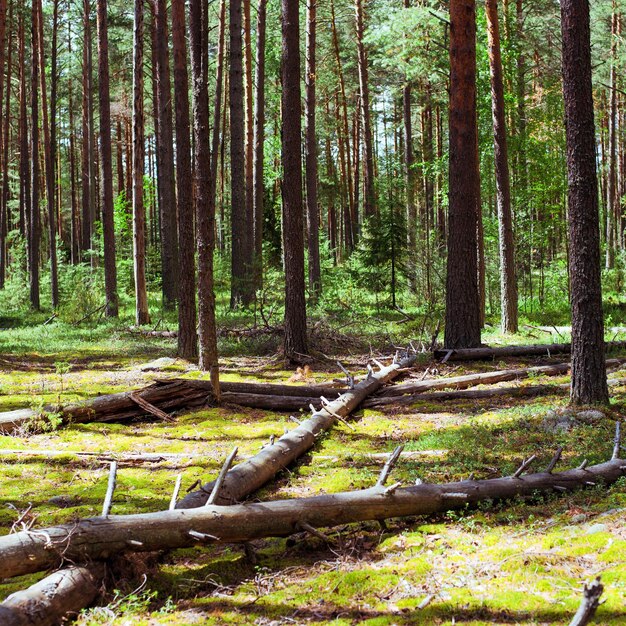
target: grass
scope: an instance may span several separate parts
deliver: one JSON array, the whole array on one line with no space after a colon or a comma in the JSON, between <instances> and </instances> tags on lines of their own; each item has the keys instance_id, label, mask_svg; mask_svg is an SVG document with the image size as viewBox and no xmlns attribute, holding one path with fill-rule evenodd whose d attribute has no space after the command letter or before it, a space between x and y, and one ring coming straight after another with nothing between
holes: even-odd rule
<instances>
[{"instance_id":1,"label":"grass","mask_svg":"<svg viewBox=\"0 0 626 626\"><path fill-rule=\"evenodd\" d=\"M624 596L626 589L626 480L607 489L595 488L559 496L495 504L419 519L391 520L385 529L371 522L328 531L330 545L314 537L254 541L254 558L239 545L179 550L160 557L138 556L116 573L101 606L87 611L77 621L83 626L99 624L316 624L568 624L579 602L582 583L601 573L606 590L596 623L625 625ZM560 467L599 462L611 455L614 415L595 426L579 426L568 432L546 433L541 426L547 411L564 407L567 399L557 395L522 401L505 399L436 403L426 397L414 405L356 412L352 430L341 424L319 439L314 449L253 497L266 500L361 488L373 485L383 463L368 454L391 451L401 441L410 452L422 452L399 462L391 478L404 484L459 480L472 473L478 478L510 474L522 459L537 453L536 468L546 464L559 444L565 448ZM148 421L74 425L29 436L0 436L0 451L11 449L68 451L66 457L3 456L0 532L7 533L29 506L33 506L22 521L39 527L99 514L107 482L107 464L99 459L79 460L69 452L80 450L106 454L155 451L204 455L184 461L137 465L121 463L113 510L117 514L157 511L167 507L177 472L184 472L184 487L215 477L226 454L237 444L242 456L255 454L269 438L293 426L285 414L221 407L182 413L170 424ZM126 332L130 318L88 326L56 321L43 327L44 316L15 317L0 333L0 410L70 401L140 387L162 375L202 376L193 366L178 360L165 373L144 371L138 365L176 352L174 340L146 339ZM246 356L255 342L224 336L221 340L223 379L286 382L294 372L275 358ZM384 353L390 343L405 341L413 331L394 314L381 326L365 324L358 343L343 333L341 360L361 369L368 355L361 352L363 337ZM520 361L437 367L441 376L520 365ZM36 575L0 582L0 599L36 580ZM526 333L504 338L494 329L485 334L485 342L538 342ZM332 362L312 363L315 380L330 379L338 374ZM613 408L619 414L626 390L613 389ZM523 384L565 381L538 377Z\"/></svg>"}]
</instances>

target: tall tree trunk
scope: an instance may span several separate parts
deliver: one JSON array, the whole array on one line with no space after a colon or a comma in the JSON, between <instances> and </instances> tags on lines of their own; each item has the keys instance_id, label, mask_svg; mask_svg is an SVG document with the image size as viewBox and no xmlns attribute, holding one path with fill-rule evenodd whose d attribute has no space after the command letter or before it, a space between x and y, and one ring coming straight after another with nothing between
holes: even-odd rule
<instances>
[{"instance_id":1,"label":"tall tree trunk","mask_svg":"<svg viewBox=\"0 0 626 626\"><path fill-rule=\"evenodd\" d=\"M133 222L133 262L135 290L135 320L137 325L148 324L150 320L146 282L146 246L144 192L144 164L145 160L144 125L144 82L143 78L144 64L144 0L135 0L134 11L133 40L133 103L132 126L132 200ZM128 162L127 168L131 166Z\"/></svg>"},{"instance_id":2,"label":"tall tree trunk","mask_svg":"<svg viewBox=\"0 0 626 626\"><path fill-rule=\"evenodd\" d=\"M81 184L82 221L81 244L81 250L85 252L91 248L91 239L93 227L92 216L92 188L95 184L93 173L93 149L92 145L93 139L92 127L90 121L90 101L92 97L91 86L91 75L92 71L91 60L91 34L90 11L90 0L83 0L83 36L82 59L82 148L81 167L82 171Z\"/></svg>"},{"instance_id":3,"label":"tall tree trunk","mask_svg":"<svg viewBox=\"0 0 626 626\"><path fill-rule=\"evenodd\" d=\"M610 99L608 122L608 158L609 166L607 174L606 195L606 269L613 269L615 260L615 251L619 243L617 234L619 230L618 224L620 211L617 190L617 170L616 165L617 147L617 104L616 65L618 61L616 56L617 28L617 14L614 1L613 3L611 35Z\"/></svg>"},{"instance_id":4,"label":"tall tree trunk","mask_svg":"<svg viewBox=\"0 0 626 626\"><path fill-rule=\"evenodd\" d=\"M38 13L40 17L38 28L38 46L40 74L42 121L44 140L44 154L49 243L50 251L51 298L53 309L58 307L59 301L58 276L56 246L56 193L55 177L57 151L56 146L57 73L57 48L58 0L53 1L53 24L52 37L50 115L48 115L47 95L45 71L43 12L41 0L39 0Z\"/></svg>"},{"instance_id":5,"label":"tall tree trunk","mask_svg":"<svg viewBox=\"0 0 626 626\"><path fill-rule=\"evenodd\" d=\"M282 192L283 206L283 238L285 281L285 325L284 348L285 357L296 362L300 355L307 353L306 303L305 296L303 217L301 139L301 114L299 28L298 0L282 0L282 54L281 58L282 80L282 154L283 176Z\"/></svg>"},{"instance_id":6,"label":"tall tree trunk","mask_svg":"<svg viewBox=\"0 0 626 626\"><path fill-rule=\"evenodd\" d=\"M318 156L316 130L316 31L317 26L316 7L317 0L307 0L306 64L305 75L305 146L306 180L306 205L309 265L309 289L312 297L315 301L321 294L321 277L319 235L318 188Z\"/></svg>"},{"instance_id":7,"label":"tall tree trunk","mask_svg":"<svg viewBox=\"0 0 626 626\"><path fill-rule=\"evenodd\" d=\"M505 114L504 91L498 19L497 0L486 0L486 11L489 47L489 54L492 100L492 112L494 135L494 154L496 178L499 232L501 303L501 325L504 333L515 333L518 329L518 299L515 268L515 259L508 160Z\"/></svg>"},{"instance_id":8,"label":"tall tree trunk","mask_svg":"<svg viewBox=\"0 0 626 626\"><path fill-rule=\"evenodd\" d=\"M10 30L8 37L5 36L6 24L0 25L3 31L0 35L0 56L2 60L0 64L0 82L2 82L4 60L3 51L7 38L8 40L8 54L6 72L6 99L4 124L0 123L0 140L2 144L0 163L2 174L2 184L0 188L0 289L4 289L6 274L6 262L7 258L6 239L9 221L9 208L8 204L9 194L8 161L10 130L11 96L12 66L12 39ZM5 20L4 16L6 12L6 0L0 0L0 20ZM13 6L12 3L9 8L9 25L12 21ZM0 111L2 111L3 100L2 93L2 87L0 87Z\"/></svg>"},{"instance_id":9,"label":"tall tree trunk","mask_svg":"<svg viewBox=\"0 0 626 626\"><path fill-rule=\"evenodd\" d=\"M244 127L243 60L242 35L242 0L230 0L230 58L229 79L230 97L229 101L230 113L231 191L231 230L232 234L231 253L232 258L231 271L231 308L252 303L254 295L247 262L249 258L247 249L249 229L246 198L245 136Z\"/></svg>"},{"instance_id":10,"label":"tall tree trunk","mask_svg":"<svg viewBox=\"0 0 626 626\"><path fill-rule=\"evenodd\" d=\"M451 35L450 40L449 191L448 246L446 301L445 348L477 347L480 343L480 305L477 264L477 176L478 168L476 110L476 47L475 0L450 0Z\"/></svg>"},{"instance_id":11,"label":"tall tree trunk","mask_svg":"<svg viewBox=\"0 0 626 626\"><path fill-rule=\"evenodd\" d=\"M254 143L253 194L255 272L255 288L260 289L263 283L263 232L264 210L264 195L265 191L264 180L265 100L265 56L266 34L266 10L267 0L259 0L257 12L256 70L255 92L254 127Z\"/></svg>"},{"instance_id":12,"label":"tall tree trunk","mask_svg":"<svg viewBox=\"0 0 626 626\"><path fill-rule=\"evenodd\" d=\"M403 88L403 95L402 99L403 109L404 147L404 158L406 189L407 217L407 238L409 262L409 282L411 289L415 292L417 288L416 269L417 248L416 244L417 222L417 207L415 195L415 176L413 146L412 127L411 86L407 81ZM407 9L410 5L410 0L405 0L404 5Z\"/></svg>"},{"instance_id":13,"label":"tall tree trunk","mask_svg":"<svg viewBox=\"0 0 626 626\"><path fill-rule=\"evenodd\" d=\"M69 145L68 149L69 155L71 196L71 263L76 266L80 261L80 223L76 181L76 146L73 101L73 82L70 76L68 80L68 101L69 123ZM68 50L71 57L71 34L68 38Z\"/></svg>"},{"instance_id":14,"label":"tall tree trunk","mask_svg":"<svg viewBox=\"0 0 626 626\"><path fill-rule=\"evenodd\" d=\"M213 257L215 245L215 207L211 205L210 197L211 189L211 169L206 166L210 161L208 90L204 75L208 60L208 31L207 4L206 0L190 0L190 18L189 22L192 78L194 144L195 150L194 168L195 194L195 209L197 230L199 326L199 365L201 370L209 371L213 389L219 399L219 378L216 323L215 318L215 299L213 277Z\"/></svg>"},{"instance_id":15,"label":"tall tree trunk","mask_svg":"<svg viewBox=\"0 0 626 626\"><path fill-rule=\"evenodd\" d=\"M518 160L520 191L526 203L528 180L528 169L526 144L527 140L527 130L526 107L525 99L526 97L526 63L524 51L524 21L523 4L524 0L516 0L516 37L518 48L516 67L517 113L518 137Z\"/></svg>"},{"instance_id":16,"label":"tall tree trunk","mask_svg":"<svg viewBox=\"0 0 626 626\"><path fill-rule=\"evenodd\" d=\"M36 310L40 310L40 293L39 274L40 252L40 218L39 195L39 175L40 171L39 154L39 103L38 99L39 83L38 25L39 21L38 0L33 0L32 7L31 34L32 59L31 78L31 148L30 152L31 164L31 195L28 244L30 277L30 304Z\"/></svg>"},{"instance_id":17,"label":"tall tree trunk","mask_svg":"<svg viewBox=\"0 0 626 626\"><path fill-rule=\"evenodd\" d=\"M123 161L123 140L122 121L120 116L118 116L116 126L116 154L117 176L117 191L118 195L125 191L125 183ZM126 200L130 199L128 196Z\"/></svg>"},{"instance_id":18,"label":"tall tree trunk","mask_svg":"<svg viewBox=\"0 0 626 626\"><path fill-rule=\"evenodd\" d=\"M20 204L19 227L20 232L28 241L29 233L31 190L29 159L28 115L27 106L27 84L25 54L25 16L20 13L19 20L19 57L20 79L20 119L19 124L20 130L19 134L20 138ZM30 265L30 254L27 253L27 264Z\"/></svg>"},{"instance_id":19,"label":"tall tree trunk","mask_svg":"<svg viewBox=\"0 0 626 626\"><path fill-rule=\"evenodd\" d=\"M166 0L156 0L154 5L155 9L156 60L158 103L158 182L161 186L160 197L160 220L163 307L167 310L174 308L178 294L179 271L178 252L178 239L176 219L176 199L174 163L170 66L169 62L167 5Z\"/></svg>"},{"instance_id":20,"label":"tall tree trunk","mask_svg":"<svg viewBox=\"0 0 626 626\"><path fill-rule=\"evenodd\" d=\"M571 286L572 336L571 401L575 404L609 403L605 364L605 355L600 266L599 225L596 162L596 148L591 73L589 0L561 0L563 92L565 104L568 180L568 204L570 255L569 273Z\"/></svg>"},{"instance_id":21,"label":"tall tree trunk","mask_svg":"<svg viewBox=\"0 0 626 626\"><path fill-rule=\"evenodd\" d=\"M100 145L101 167L101 182L100 187L102 211L102 222L104 246L104 262L106 306L105 313L107 317L118 317L117 279L113 197L113 182L112 167L110 95L109 80L108 39L107 0L97 0L98 67L99 86Z\"/></svg>"},{"instance_id":22,"label":"tall tree trunk","mask_svg":"<svg viewBox=\"0 0 626 626\"><path fill-rule=\"evenodd\" d=\"M254 125L253 116L253 89L252 74L251 11L251 0L243 0L243 19L244 51L243 62L244 66L245 106L245 159L246 217L246 244L244 250L249 273L256 274L253 266L256 261L255 257L254 234L253 187L253 129ZM253 297L254 285L254 280L250 286L250 291Z\"/></svg>"},{"instance_id":23,"label":"tall tree trunk","mask_svg":"<svg viewBox=\"0 0 626 626\"><path fill-rule=\"evenodd\" d=\"M352 216L356 216L358 211L355 200L357 192L353 180L350 147L350 139L346 92L344 76L340 53L339 43L334 6L334 0L331 0L330 6L331 10L331 22L333 42L333 47L337 68L341 99L341 119L342 125L338 125L337 131L340 154L340 168L343 173L341 180L345 180L347 194L348 206L344 210L344 214L350 219L345 221L344 230L344 238L346 250L351 251L356 243L356 230L357 222L352 223ZM344 149L345 160L341 155L341 147Z\"/></svg>"},{"instance_id":24,"label":"tall tree trunk","mask_svg":"<svg viewBox=\"0 0 626 626\"><path fill-rule=\"evenodd\" d=\"M368 59L364 41L364 0L355 0L356 37L358 61L360 104L364 155L364 217L369 218L376 214L376 207L373 140L372 136L368 68Z\"/></svg>"},{"instance_id":25,"label":"tall tree trunk","mask_svg":"<svg viewBox=\"0 0 626 626\"><path fill-rule=\"evenodd\" d=\"M180 271L178 319L179 323L178 342L178 355L189 360L196 359L198 355L196 324L194 221L193 217L192 176L189 107L189 83L187 67L185 4L184 0L172 0L172 22L174 57L174 73L176 108L176 154L177 178L178 234L180 262ZM200 165L207 167L210 163L210 159Z\"/></svg>"}]
</instances>

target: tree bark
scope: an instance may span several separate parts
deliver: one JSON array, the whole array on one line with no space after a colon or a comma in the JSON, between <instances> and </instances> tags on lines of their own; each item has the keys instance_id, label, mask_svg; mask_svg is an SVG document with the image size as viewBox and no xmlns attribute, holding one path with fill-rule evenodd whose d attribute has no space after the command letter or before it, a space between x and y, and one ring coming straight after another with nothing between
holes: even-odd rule
<instances>
[{"instance_id":1,"label":"tree bark","mask_svg":"<svg viewBox=\"0 0 626 626\"><path fill-rule=\"evenodd\" d=\"M0 123L0 140L2 144L0 164L2 164L2 177L0 191L0 289L4 289L6 276L7 247L6 243L9 221L9 210L8 201L9 197L8 154L9 150L11 101L12 65L13 52L11 30L7 39L5 34L0 35L0 47L3 47L8 38L8 54L6 72L6 96L4 124ZM6 12L6 0L0 0L0 20L4 20ZM9 23L12 23L13 5L9 6ZM0 64L0 76L3 75L4 56ZM0 112L4 100L0 91ZM6 23L2 27L6 33ZM0 50L0 57L4 52Z\"/></svg>"},{"instance_id":2,"label":"tree bark","mask_svg":"<svg viewBox=\"0 0 626 626\"><path fill-rule=\"evenodd\" d=\"M376 203L374 164L374 155L372 131L368 69L368 58L364 40L365 29L364 22L364 0L355 0L356 39L359 81L360 107L363 138L364 173L364 217L369 218L377 214Z\"/></svg>"},{"instance_id":3,"label":"tree bark","mask_svg":"<svg viewBox=\"0 0 626 626\"><path fill-rule=\"evenodd\" d=\"M617 14L614 1L612 15L610 59L611 66L610 71L610 89L609 96L610 100L608 126L608 156L609 166L606 181L606 261L606 269L613 269L615 261L615 250L619 242L617 235L619 231L618 223L620 214L618 198L616 161L617 157L617 95L616 72L617 56L616 52L617 42Z\"/></svg>"},{"instance_id":4,"label":"tree bark","mask_svg":"<svg viewBox=\"0 0 626 626\"><path fill-rule=\"evenodd\" d=\"M321 294L321 277L319 235L318 186L318 155L316 129L316 58L317 0L307 0L306 62L305 75L305 161L306 201L309 291L314 302Z\"/></svg>"},{"instance_id":5,"label":"tree bark","mask_svg":"<svg viewBox=\"0 0 626 626\"><path fill-rule=\"evenodd\" d=\"M215 246L215 206L211 202L211 183L208 93L208 87L205 78L205 70L208 64L208 13L206 0L192 0L190 4L190 43L192 78L194 143L195 151L194 173L195 189L196 241L198 257L199 347L199 366L201 370L209 371L214 390L218 398L220 393L213 270L213 258Z\"/></svg>"},{"instance_id":6,"label":"tree bark","mask_svg":"<svg viewBox=\"0 0 626 626\"><path fill-rule=\"evenodd\" d=\"M161 188L159 196L162 282L163 304L165 309L174 309L178 294L179 271L177 221L176 216L176 200L174 164L170 66L169 62L167 0L156 0L154 4L155 9L156 71L158 99L158 130L157 139L158 183Z\"/></svg>"},{"instance_id":7,"label":"tree bark","mask_svg":"<svg viewBox=\"0 0 626 626\"><path fill-rule=\"evenodd\" d=\"M243 0L243 33L244 37L243 48L244 91L245 113L245 176L246 230L246 244L244 249L246 258L247 272L256 275L254 264L258 261L255 257L254 232L255 227L253 205L253 148L254 116L253 107L252 50L251 34L252 29L251 14L251 0ZM253 298L255 286L253 279L249 288Z\"/></svg>"},{"instance_id":8,"label":"tree bark","mask_svg":"<svg viewBox=\"0 0 626 626\"><path fill-rule=\"evenodd\" d=\"M144 67L144 0L135 0L134 7L133 50L133 105L132 128L132 195L133 217L133 250L135 293L135 316L136 324L140 326L150 322L146 281L146 241L145 228L146 218L144 200L145 125L144 116L144 81L143 77Z\"/></svg>"},{"instance_id":9,"label":"tree bark","mask_svg":"<svg viewBox=\"0 0 626 626\"><path fill-rule=\"evenodd\" d=\"M190 130L189 95L189 82L187 68L187 60L185 10L185 0L173 0L171 4L174 57L174 74L176 109L176 159L177 179L178 237L180 268L179 274L178 339L178 355L188 360L195 360L198 356L198 346L196 310L196 299L194 217ZM201 165L206 168L210 163L210 159Z\"/></svg>"},{"instance_id":10,"label":"tree bark","mask_svg":"<svg viewBox=\"0 0 626 626\"><path fill-rule=\"evenodd\" d=\"M570 254L569 258L570 298L572 313L572 377L571 400L574 404L609 403L605 366L605 352L600 267L599 224L596 163L596 150L591 73L589 0L561 0L561 14L563 53L562 60L566 131L568 179L568 211Z\"/></svg>"},{"instance_id":11,"label":"tree bark","mask_svg":"<svg viewBox=\"0 0 626 626\"><path fill-rule=\"evenodd\" d=\"M231 196L231 230L232 234L231 265L231 309L241 305L248 306L253 300L254 296L248 262L249 256L247 247L250 243L247 236L249 228L247 221L245 150L243 73L242 18L242 0L231 0L229 7L230 23L230 39L229 100L230 116Z\"/></svg>"},{"instance_id":12,"label":"tree bark","mask_svg":"<svg viewBox=\"0 0 626 626\"><path fill-rule=\"evenodd\" d=\"M82 609L91 605L100 596L100 586L104 573L104 564L93 563L86 566L73 566L53 573L25 590L14 593L0 604L0 622L5 626L54 626L62 622L69 615L76 616Z\"/></svg>"},{"instance_id":13,"label":"tree bark","mask_svg":"<svg viewBox=\"0 0 626 626\"><path fill-rule=\"evenodd\" d=\"M100 139L101 173L102 171L101 187L102 219L104 246L104 261L106 308L105 313L107 317L118 317L117 273L114 222L111 131L108 43L107 0L97 0L98 65L99 83Z\"/></svg>"},{"instance_id":14,"label":"tree bark","mask_svg":"<svg viewBox=\"0 0 626 626\"><path fill-rule=\"evenodd\" d=\"M506 333L516 333L518 329L518 298L515 265L515 259L508 160L503 79L498 18L497 0L485 0L488 36L494 139L494 156L496 176L499 235L501 303L501 321L502 331Z\"/></svg>"},{"instance_id":15,"label":"tree bark","mask_svg":"<svg viewBox=\"0 0 626 626\"><path fill-rule=\"evenodd\" d=\"M153 513L89 518L63 525L42 529L38 532L24 531L0 537L0 557L3 563L3 575L7 578L43 570L59 564L63 558L73 561L104 559L127 552L145 552L188 547L200 541L206 542L237 543L265 537L292 535L305 525L317 528L395 517L429 515L474 505L487 500L503 500L583 487L589 483L609 486L625 474L624 460L615 458L602 464L556 473L545 472L482 480L469 480L440 484L424 484L396 489L377 486L365 490L304 498L227 506L211 505L189 510L175 510Z\"/></svg>"},{"instance_id":16,"label":"tree bark","mask_svg":"<svg viewBox=\"0 0 626 626\"><path fill-rule=\"evenodd\" d=\"M39 75L38 26L40 17L38 8L39 4L38 0L33 0L32 5L31 36L32 57L31 80L31 139L30 160L31 200L29 210L28 252L29 256L30 284L30 301L32 308L36 310L40 310L40 289L39 276L41 227L40 222L39 189L39 175L40 171L39 152Z\"/></svg>"},{"instance_id":17,"label":"tree bark","mask_svg":"<svg viewBox=\"0 0 626 626\"><path fill-rule=\"evenodd\" d=\"M262 288L263 280L263 241L264 197L265 190L264 179L265 103L265 60L267 0L259 0L257 12L256 68L255 85L254 134L253 196L255 271L255 285L256 289Z\"/></svg>"},{"instance_id":18,"label":"tree bark","mask_svg":"<svg viewBox=\"0 0 626 626\"><path fill-rule=\"evenodd\" d=\"M477 254L477 174L478 170L476 108L476 95L475 0L451 0L450 7L451 34L450 39L450 78L449 187L448 248L446 296L446 316L444 344L446 348L470 348L480 345L480 301L478 283Z\"/></svg>"},{"instance_id":19,"label":"tree bark","mask_svg":"<svg viewBox=\"0 0 626 626\"><path fill-rule=\"evenodd\" d=\"M285 282L285 321L284 354L287 359L297 361L300 355L308 353L307 341L304 258L301 139L301 117L299 27L298 0L282 0L282 154L283 176L282 190L283 206L283 239Z\"/></svg>"}]
</instances>

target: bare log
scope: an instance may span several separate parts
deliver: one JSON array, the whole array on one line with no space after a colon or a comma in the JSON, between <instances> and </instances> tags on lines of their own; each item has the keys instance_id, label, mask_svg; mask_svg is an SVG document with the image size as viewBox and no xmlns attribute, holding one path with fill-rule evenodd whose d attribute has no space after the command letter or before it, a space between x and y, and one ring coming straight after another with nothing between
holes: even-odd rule
<instances>
[{"instance_id":1,"label":"bare log","mask_svg":"<svg viewBox=\"0 0 626 626\"><path fill-rule=\"evenodd\" d=\"M397 363L393 363L376 373L369 373L365 379L324 407L314 412L311 417L292 430L286 433L272 445L266 447L254 457L237 465L226 475L217 504L229 504L239 501L259 488L312 447L317 436L332 426L339 418L347 416L368 396L380 389L382 385L396 377L402 369L409 367L415 362L415 355L410 355ZM198 490L189 494L178 503L178 508L191 508L204 506L213 488L213 482Z\"/></svg>"},{"instance_id":2,"label":"bare log","mask_svg":"<svg viewBox=\"0 0 626 626\"><path fill-rule=\"evenodd\" d=\"M469 387L523 379L535 376L554 376L566 374L570 371L570 363L562 363L558 364L505 370L430 380L395 385L384 389L377 393L377 397L388 397L419 393L426 391L449 388L458 389L464 389ZM605 367L610 368L626 363L626 359L608 359Z\"/></svg>"},{"instance_id":3,"label":"bare log","mask_svg":"<svg viewBox=\"0 0 626 626\"><path fill-rule=\"evenodd\" d=\"M569 394L570 383L558 385L530 385L514 387L499 387L487 389L468 389L456 391L446 391L414 394L398 397L377 397L369 398L361 405L365 408L378 408L389 405L409 405L417 402L432 401L440 401L470 399L487 399L503 397L533 397L541 395L558 394ZM626 379L621 378L608 380L609 386L618 386L626 384Z\"/></svg>"},{"instance_id":4,"label":"bare log","mask_svg":"<svg viewBox=\"0 0 626 626\"><path fill-rule=\"evenodd\" d=\"M7 578L55 567L64 560L76 562L104 559L123 553L167 550L193 546L201 536L203 542L241 543L260 538L292 535L305 524L315 529L369 520L382 520L396 517L429 515L489 500L503 500L521 496L532 496L538 493L565 492L589 485L609 485L626 474L626 460L615 459L598 465L556 473L543 472L515 477L462 481L443 484L422 484L405 488L377 486L366 490L325 495L308 498L224 506L211 506L144 514L90 518L67 524L36 530L24 531L0 537L0 560L3 566L2 575Z\"/></svg>"},{"instance_id":5,"label":"bare log","mask_svg":"<svg viewBox=\"0 0 626 626\"><path fill-rule=\"evenodd\" d=\"M318 397L322 394L335 398L349 390L347 388L337 387L335 383L323 383L311 385L298 385L263 383L231 382L225 381L220 381L220 387L223 392L230 392L244 394L249 394L304 397ZM184 379L174 378L176 379L160 379L156 381L166 384L173 382L179 382L197 388L205 390L207 394L212 393L212 387L210 381L206 380Z\"/></svg>"},{"instance_id":6,"label":"bare log","mask_svg":"<svg viewBox=\"0 0 626 626\"><path fill-rule=\"evenodd\" d=\"M77 613L94 602L99 594L100 583L104 574L104 566L99 563L80 567L71 567L55 572L27 589L13 594L0 604L0 623L4 626L56 626L67 614Z\"/></svg>"},{"instance_id":7,"label":"bare log","mask_svg":"<svg viewBox=\"0 0 626 626\"><path fill-rule=\"evenodd\" d=\"M569 354L571 351L571 343L558 343L556 344L550 344L511 346L506 346L493 348L488 346L476 348L471 348L451 350L440 349L433 352L434 358L438 360L455 361L495 359L506 357L531 356L550 356L558 354ZM626 341L606 342L607 350L614 349L621 349L626 347Z\"/></svg>"},{"instance_id":8,"label":"bare log","mask_svg":"<svg viewBox=\"0 0 626 626\"><path fill-rule=\"evenodd\" d=\"M205 389L194 387L178 381L165 384L155 384L136 391L104 395L82 403L71 404L64 407L52 406L45 407L43 413L59 413L65 423L73 422L77 423L97 421L103 422L128 419L152 415L152 409L148 411L137 403L137 397L164 412L171 412L185 408L202 405L206 402L208 394ZM0 433L7 434L27 425L42 415L38 412L28 408L0 413Z\"/></svg>"}]
</instances>

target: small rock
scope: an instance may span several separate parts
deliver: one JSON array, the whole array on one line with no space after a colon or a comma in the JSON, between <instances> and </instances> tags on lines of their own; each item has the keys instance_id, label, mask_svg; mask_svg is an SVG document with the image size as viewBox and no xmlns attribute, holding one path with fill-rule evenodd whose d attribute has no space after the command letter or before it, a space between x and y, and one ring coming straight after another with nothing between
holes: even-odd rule
<instances>
[{"instance_id":1,"label":"small rock","mask_svg":"<svg viewBox=\"0 0 626 626\"><path fill-rule=\"evenodd\" d=\"M591 535L600 533L607 532L608 528L606 524L599 523L595 523L597 524L594 524L588 528L586 533L587 535Z\"/></svg>"},{"instance_id":2,"label":"small rock","mask_svg":"<svg viewBox=\"0 0 626 626\"><path fill-rule=\"evenodd\" d=\"M67 508L77 506L77 502L68 496L60 495L58 496L54 496L50 498L47 502L56 506L60 508Z\"/></svg>"},{"instance_id":3,"label":"small rock","mask_svg":"<svg viewBox=\"0 0 626 626\"><path fill-rule=\"evenodd\" d=\"M584 522L587 518L587 515L583 514L576 514L571 518L571 522L576 523Z\"/></svg>"},{"instance_id":4,"label":"small rock","mask_svg":"<svg viewBox=\"0 0 626 626\"><path fill-rule=\"evenodd\" d=\"M568 431L577 423L575 417L570 411L563 411L563 412L551 410L547 412L547 413L542 422L542 429L548 433L556 433Z\"/></svg>"},{"instance_id":5,"label":"small rock","mask_svg":"<svg viewBox=\"0 0 626 626\"><path fill-rule=\"evenodd\" d=\"M598 410L585 410L577 413L575 417L577 421L588 424L592 424L596 423L601 420L605 419L605 414Z\"/></svg>"},{"instance_id":6,"label":"small rock","mask_svg":"<svg viewBox=\"0 0 626 626\"><path fill-rule=\"evenodd\" d=\"M139 366L140 371L153 371L162 369L173 365L176 363L176 359L169 357L163 357Z\"/></svg>"}]
</instances>

